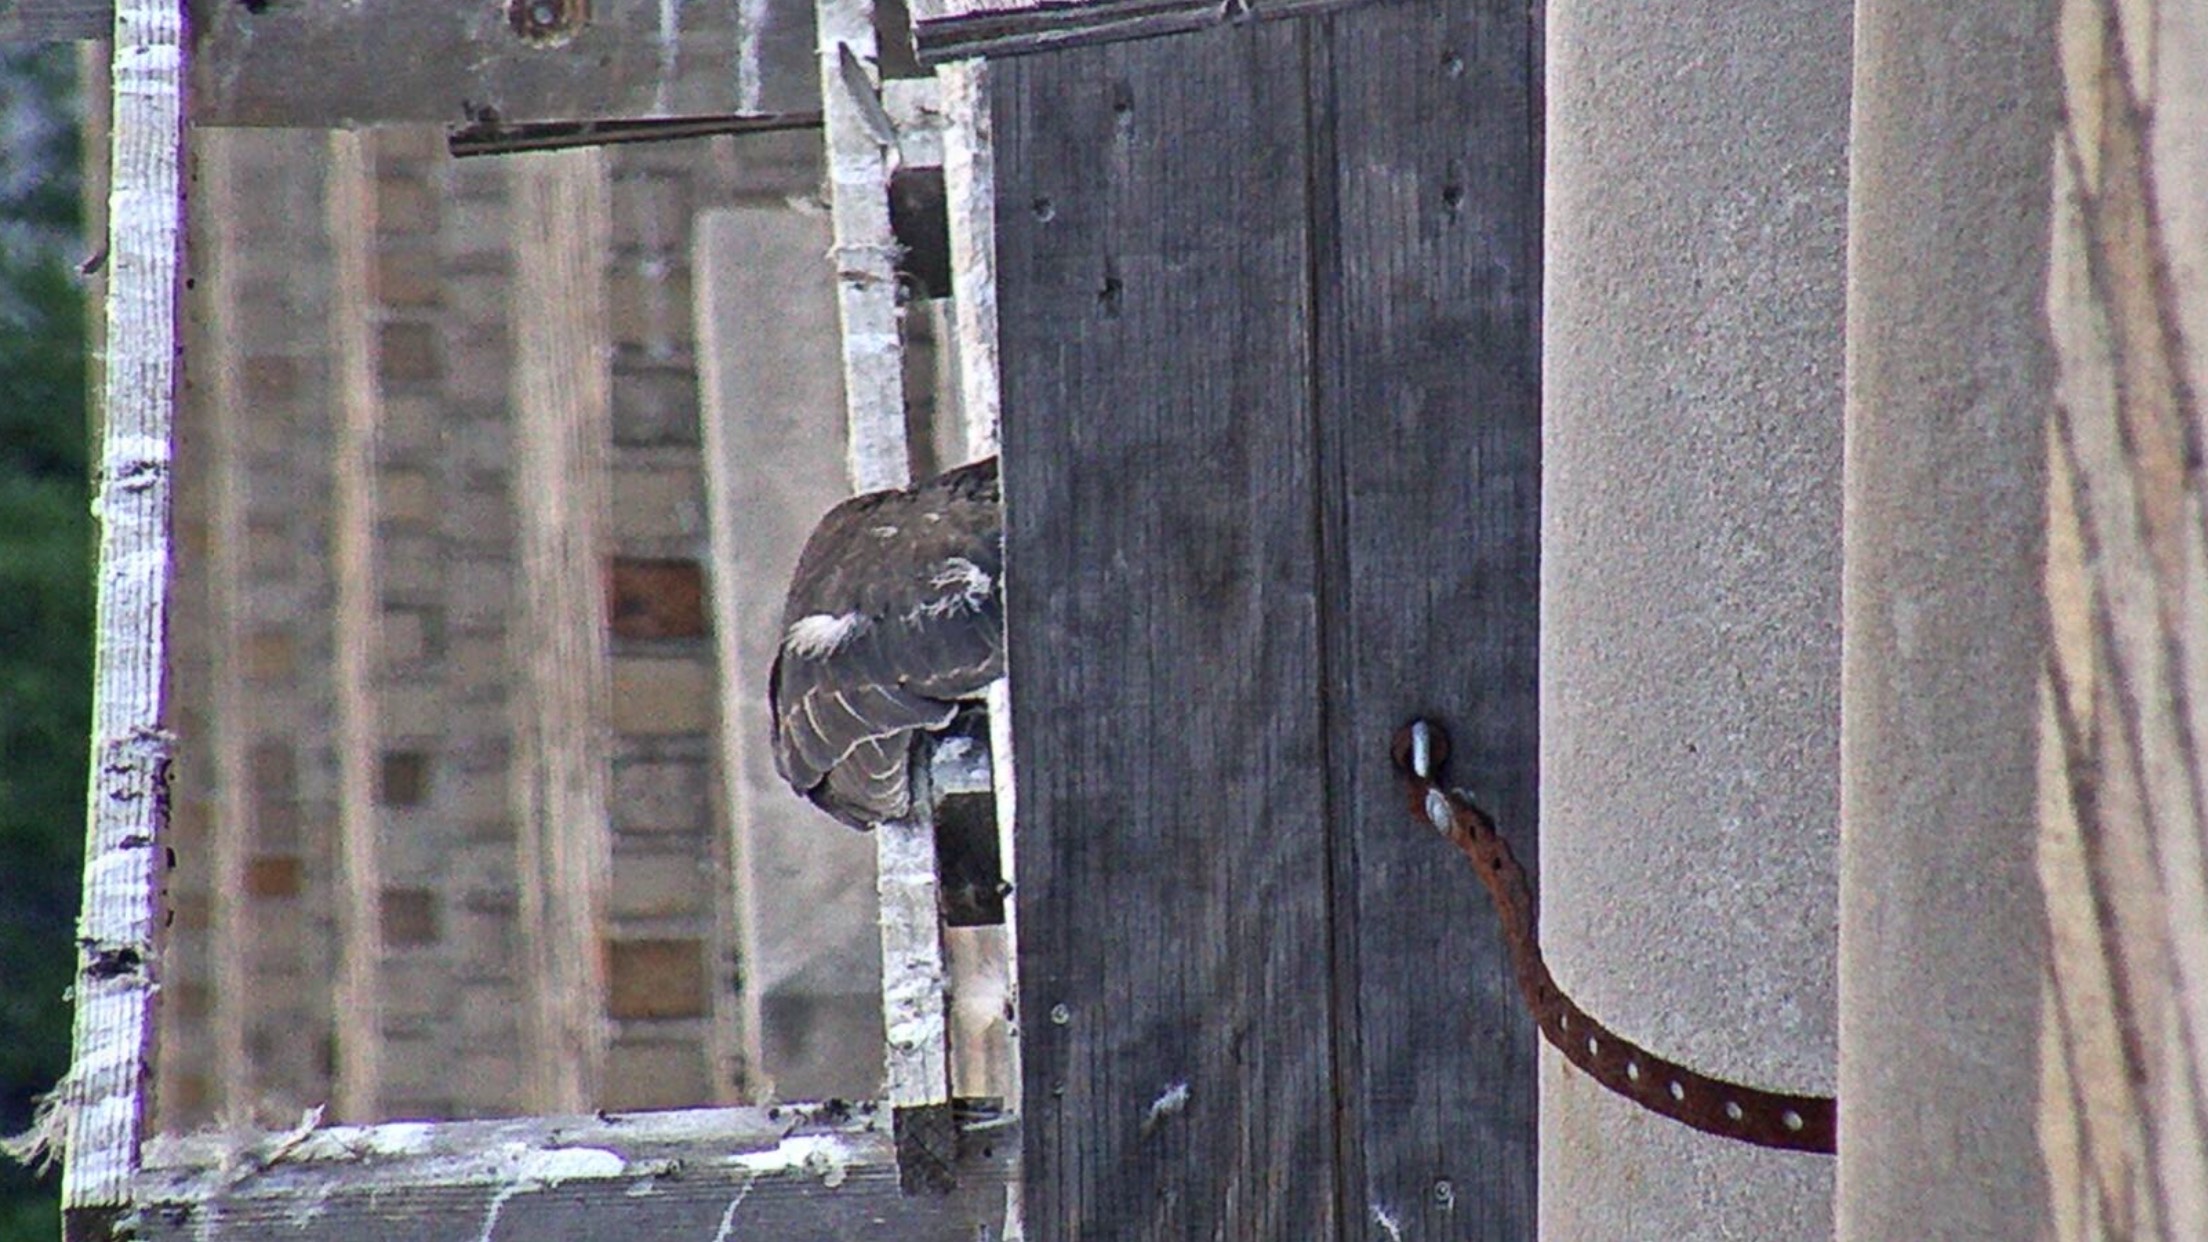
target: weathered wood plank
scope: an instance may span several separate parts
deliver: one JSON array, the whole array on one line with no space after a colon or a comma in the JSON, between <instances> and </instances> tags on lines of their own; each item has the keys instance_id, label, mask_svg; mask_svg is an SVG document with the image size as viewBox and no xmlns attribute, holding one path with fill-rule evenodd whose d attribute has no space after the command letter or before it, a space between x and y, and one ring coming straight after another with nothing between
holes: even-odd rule
<instances>
[{"instance_id":1,"label":"weathered wood plank","mask_svg":"<svg viewBox=\"0 0 2208 1242\"><path fill-rule=\"evenodd\" d=\"M1343 1237L1524 1239L1535 1230L1535 1033L1523 1014L1496 922L1454 856L1405 823L1386 742L1412 714L1443 719L1458 744L1451 770L1498 817L1529 869L1535 864L1538 606L1540 190L1537 36L1522 5L1492 0L1413 0L1362 7L1312 24L1325 55L1313 57L1314 161L1328 170L1313 205L1321 344L1318 361L1324 530L1328 745L1334 821L1341 1114L1345 1131Z\"/></svg>"},{"instance_id":2,"label":"weathered wood plank","mask_svg":"<svg viewBox=\"0 0 2208 1242\"><path fill-rule=\"evenodd\" d=\"M92 733L72 1063L45 1120L66 1154L61 1197L71 1236L97 1236L126 1204L145 1112L158 874L167 820L172 738L165 725L164 641L171 583L171 462L180 376L178 307L183 278L185 41L182 5L164 0L126 0L118 7L113 33L106 357L101 408L104 425L96 509L100 521Z\"/></svg>"},{"instance_id":3,"label":"weathered wood plank","mask_svg":"<svg viewBox=\"0 0 2208 1242\"><path fill-rule=\"evenodd\" d=\"M110 0L5 0L0 6L0 42L25 42L90 40L104 38L112 31L114 7Z\"/></svg>"},{"instance_id":4,"label":"weathered wood plank","mask_svg":"<svg viewBox=\"0 0 2208 1242\"><path fill-rule=\"evenodd\" d=\"M1332 1237L1336 1210L1325 893L1328 865L1316 607L1302 31L1278 23L1068 52L993 66L1008 560L1018 575L1008 634L1021 775L1018 875L1027 1228L1031 1237Z\"/></svg>"},{"instance_id":5,"label":"weathered wood plank","mask_svg":"<svg viewBox=\"0 0 2208 1242\"><path fill-rule=\"evenodd\" d=\"M2192 1239L2208 1230L2208 767L2208 490L2198 465L2208 448L2208 409L2203 409L2208 292L2171 257L2198 252L2208 230L2197 204L2208 194L2208 166L2199 159L2200 120L2208 115L2208 24L2186 5L2069 0L2060 9L2065 124L2056 142L2047 311L2060 377L2048 425L2046 589L2052 651L2041 684L2039 871L2050 931L2039 1124L2055 1238Z\"/></svg>"},{"instance_id":6,"label":"weathered wood plank","mask_svg":"<svg viewBox=\"0 0 2208 1242\"><path fill-rule=\"evenodd\" d=\"M334 260L331 327L338 405L331 460L335 733L338 778L336 951L334 1104L337 1119L368 1122L382 1117L381 943L379 898L382 887L380 814L374 789L379 762L376 649L382 607L376 560L375 436L381 413L373 271L376 230L376 190L370 137L354 130L330 134L328 213Z\"/></svg>"},{"instance_id":7,"label":"weathered wood plank","mask_svg":"<svg viewBox=\"0 0 2208 1242\"><path fill-rule=\"evenodd\" d=\"M948 1197L903 1198L879 1106L869 1104L534 1118L512 1121L390 1124L243 1137L204 1136L153 1143L136 1184L137 1238L205 1242L280 1236L311 1242L403 1242L453 1239L744 1238L968 1242L1001 1236L1019 1131L1002 1118L970 1118L961 1133L960 1189Z\"/></svg>"},{"instance_id":8,"label":"weathered wood plank","mask_svg":"<svg viewBox=\"0 0 2208 1242\"><path fill-rule=\"evenodd\" d=\"M512 14L529 12L512 0L465 5L417 4L401 0L362 0L346 4L208 4L200 14L192 87L198 124L317 127L348 127L409 121L460 123L492 117L511 122L598 117L627 118L808 109L817 95L813 74L813 6L811 0L751 0L725 6L667 4L659 0L554 0L555 28L584 13L585 22L568 36L542 36L530 21L517 30ZM726 68L700 73L699 64Z\"/></svg>"},{"instance_id":9,"label":"weathered wood plank","mask_svg":"<svg viewBox=\"0 0 2208 1242\"><path fill-rule=\"evenodd\" d=\"M526 947L532 1073L526 1097L546 1112L580 1110L596 1102L605 1059L605 911L611 867L609 664L601 580L608 506L611 385L606 273L610 251L609 185L603 152L589 150L514 157L516 323L513 494L518 510L521 604L508 638L520 678L512 791L518 832L522 939Z\"/></svg>"},{"instance_id":10,"label":"weathered wood plank","mask_svg":"<svg viewBox=\"0 0 2208 1242\"><path fill-rule=\"evenodd\" d=\"M915 48L922 64L939 65L965 58L1025 55L1059 49L1185 33L1225 24L1241 24L1256 20L1312 16L1374 2L1370 0L1140 0L1039 0L1026 4L970 4L949 0L932 6L914 25Z\"/></svg>"}]
</instances>

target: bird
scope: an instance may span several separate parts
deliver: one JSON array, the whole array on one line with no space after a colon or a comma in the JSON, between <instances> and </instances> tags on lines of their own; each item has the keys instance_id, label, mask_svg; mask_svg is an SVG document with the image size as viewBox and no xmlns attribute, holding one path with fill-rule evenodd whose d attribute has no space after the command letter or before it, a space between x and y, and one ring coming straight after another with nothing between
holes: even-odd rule
<instances>
[{"instance_id":1,"label":"bird","mask_svg":"<svg viewBox=\"0 0 2208 1242\"><path fill-rule=\"evenodd\" d=\"M769 688L775 768L792 789L846 825L862 830L912 814L915 741L951 727L1005 672L1002 522L997 458L989 456L908 487L858 495L831 508L808 538L790 581Z\"/></svg>"}]
</instances>

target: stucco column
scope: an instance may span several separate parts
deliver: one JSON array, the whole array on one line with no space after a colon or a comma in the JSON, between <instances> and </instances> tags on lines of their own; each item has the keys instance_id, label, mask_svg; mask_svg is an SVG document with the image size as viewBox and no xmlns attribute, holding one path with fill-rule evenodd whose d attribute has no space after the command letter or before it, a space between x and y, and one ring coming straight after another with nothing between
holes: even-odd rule
<instances>
[{"instance_id":1,"label":"stucco column","mask_svg":"<svg viewBox=\"0 0 2208 1242\"><path fill-rule=\"evenodd\" d=\"M2046 1214L2035 1129L2044 912L2035 871L2037 690L2046 650L2041 587L2044 429L2055 381L2044 313L2052 144L2058 115L2053 0L1988 5L1969 0L1865 0L1858 8L1852 168L1843 745L1840 1234L1853 1240L2040 1237Z\"/></svg>"},{"instance_id":2,"label":"stucco column","mask_svg":"<svg viewBox=\"0 0 2208 1242\"><path fill-rule=\"evenodd\" d=\"M1559 982L1617 1033L1700 1070L1764 1087L1829 1093L1834 1083L1845 197L1850 43L1848 7L1803 0L1613 4L1559 0L1549 7L1541 711L1543 940ZM1551 1239L1828 1238L1833 1161L1709 1138L1609 1095L1543 1048L1540 1234Z\"/></svg>"}]
</instances>

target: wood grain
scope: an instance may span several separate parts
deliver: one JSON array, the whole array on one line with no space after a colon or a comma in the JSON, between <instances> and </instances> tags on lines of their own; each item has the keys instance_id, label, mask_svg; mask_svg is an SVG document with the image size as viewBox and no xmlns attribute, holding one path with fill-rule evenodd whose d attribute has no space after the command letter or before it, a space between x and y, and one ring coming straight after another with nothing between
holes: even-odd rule
<instances>
[{"instance_id":1,"label":"wood grain","mask_svg":"<svg viewBox=\"0 0 2208 1242\"><path fill-rule=\"evenodd\" d=\"M165 728L164 637L171 591L171 464L180 376L178 307L183 278L185 42L181 6L159 0L127 0L117 8L113 42L106 357L100 410L104 422L95 508L99 521L92 742L71 1068L56 1093L51 1116L66 1152L61 1191L68 1230L89 1233L127 1204L144 1115L151 1024L158 869L166 832L173 738Z\"/></svg>"},{"instance_id":2,"label":"wood grain","mask_svg":"<svg viewBox=\"0 0 2208 1242\"><path fill-rule=\"evenodd\" d=\"M1327 692L1316 706L1327 718L1339 1028L1336 1032L1344 1167L1343 1236L1390 1239L1389 1221L1413 1238L1529 1238L1535 1225L1534 1027L1522 1014L1505 946L1456 860L1404 824L1386 741L1410 716L1436 713L1457 741L1453 778L1477 789L1527 868L1535 869L1538 646L1540 178L1535 31L1511 5L1372 4L1314 23L1314 159L1330 171L1313 195L1320 342L1318 374Z\"/></svg>"},{"instance_id":3,"label":"wood grain","mask_svg":"<svg viewBox=\"0 0 2208 1242\"><path fill-rule=\"evenodd\" d=\"M2050 970L2044 991L2040 1115L2054 1238L2175 1239L2208 1236L2208 699L2208 484L2198 468L2208 444L2208 412L2200 406L2208 365L2197 344L2208 332L2208 298L2172 264L2207 240L2199 214L2178 209L2208 195L2195 126L2187 158L2181 116L2208 120L2208 65L2172 37L2151 73L2145 43L2189 28L2195 53L2208 44L2208 28L2182 4L2067 0L2061 14L2066 127L2056 142L2054 226L2047 309L2062 376L2049 425L2047 593L2053 652L2042 688L2040 872L2049 918Z\"/></svg>"},{"instance_id":4,"label":"wood grain","mask_svg":"<svg viewBox=\"0 0 2208 1242\"><path fill-rule=\"evenodd\" d=\"M1318 640L1302 31L1280 24L1067 52L993 66L1008 560L1014 580L1009 639L1021 785L1016 889L1020 929L1027 1229L1031 1237L1333 1237L1337 1174L1332 1122L1325 801Z\"/></svg>"},{"instance_id":5,"label":"wood grain","mask_svg":"<svg viewBox=\"0 0 2208 1242\"><path fill-rule=\"evenodd\" d=\"M964 1242L1003 1235L1007 1185L1019 1140L1016 1126L964 1131L959 1192L910 1200L900 1194L884 1121L870 1106L814 1106L338 1127L273 1135L204 1136L158 1143L136 1185L139 1239L218 1242L279 1236L309 1242L408 1242L463 1238L500 1242L635 1238L818 1240L878 1239L884 1242Z\"/></svg>"},{"instance_id":6,"label":"wood grain","mask_svg":"<svg viewBox=\"0 0 2208 1242\"><path fill-rule=\"evenodd\" d=\"M610 345L606 315L610 185L602 151L514 156L515 304L523 310L515 324L513 487L518 520L520 608L509 629L513 665L519 672L512 793L519 840L521 939L525 949L531 1072L525 1097L536 1110L573 1112L595 1104L605 1061L605 908L611 867L609 667L601 575L605 555L610 441Z\"/></svg>"}]
</instances>

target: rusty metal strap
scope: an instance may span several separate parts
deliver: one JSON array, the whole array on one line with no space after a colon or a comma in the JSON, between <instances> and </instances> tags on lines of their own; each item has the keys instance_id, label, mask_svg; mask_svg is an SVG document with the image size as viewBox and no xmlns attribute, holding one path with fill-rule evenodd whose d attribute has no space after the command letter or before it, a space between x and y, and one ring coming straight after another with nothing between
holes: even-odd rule
<instances>
[{"instance_id":1,"label":"rusty metal strap","mask_svg":"<svg viewBox=\"0 0 2208 1242\"><path fill-rule=\"evenodd\" d=\"M1538 942L1537 911L1529 878L1490 817L1460 792L1446 789L1438 778L1449 747L1446 732L1431 722L1415 721L1399 730L1394 743L1395 762L1409 780L1411 814L1441 833L1470 859L1499 915L1519 988L1543 1037L1570 1062L1606 1088L1654 1112L1710 1134L1771 1148L1829 1154L1835 1151L1836 1105L1834 1098L1768 1091L1704 1075L1651 1053L1612 1032L1561 992L1547 967Z\"/></svg>"}]
</instances>

